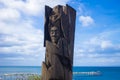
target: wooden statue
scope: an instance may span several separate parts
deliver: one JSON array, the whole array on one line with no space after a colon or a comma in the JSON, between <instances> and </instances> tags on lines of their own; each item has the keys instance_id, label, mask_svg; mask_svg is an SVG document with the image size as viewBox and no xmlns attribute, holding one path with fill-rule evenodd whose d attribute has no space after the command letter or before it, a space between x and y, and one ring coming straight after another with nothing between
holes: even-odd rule
<instances>
[{"instance_id":1,"label":"wooden statue","mask_svg":"<svg viewBox=\"0 0 120 80\"><path fill-rule=\"evenodd\" d=\"M58 5L53 8L51 8L47 6L45 6L45 17L44 34L44 47L46 47L45 60L46 61L42 63L42 73L41 80L72 80L72 72L73 60L74 42L75 25L76 11L74 9L67 5L66 6L62 6Z\"/></svg>"}]
</instances>

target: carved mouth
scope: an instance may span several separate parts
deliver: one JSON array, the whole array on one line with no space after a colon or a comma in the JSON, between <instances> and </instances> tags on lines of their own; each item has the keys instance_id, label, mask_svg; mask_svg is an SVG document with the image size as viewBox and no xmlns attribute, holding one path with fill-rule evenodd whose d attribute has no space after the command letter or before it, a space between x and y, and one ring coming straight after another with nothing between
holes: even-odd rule
<instances>
[{"instance_id":1,"label":"carved mouth","mask_svg":"<svg viewBox=\"0 0 120 80\"><path fill-rule=\"evenodd\" d=\"M53 37L51 38L52 42L56 42L57 40L57 38L55 37Z\"/></svg>"},{"instance_id":2,"label":"carved mouth","mask_svg":"<svg viewBox=\"0 0 120 80\"><path fill-rule=\"evenodd\" d=\"M52 36L52 40L57 40L57 38L53 37Z\"/></svg>"}]
</instances>

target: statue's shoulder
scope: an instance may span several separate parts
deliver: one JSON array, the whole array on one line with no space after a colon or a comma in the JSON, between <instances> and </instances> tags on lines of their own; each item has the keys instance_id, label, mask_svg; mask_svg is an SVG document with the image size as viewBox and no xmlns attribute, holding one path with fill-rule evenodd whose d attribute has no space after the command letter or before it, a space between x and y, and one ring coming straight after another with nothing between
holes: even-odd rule
<instances>
[{"instance_id":1,"label":"statue's shoulder","mask_svg":"<svg viewBox=\"0 0 120 80\"><path fill-rule=\"evenodd\" d=\"M46 46L51 45L53 44L49 41L47 39L45 43L46 43Z\"/></svg>"},{"instance_id":2,"label":"statue's shoulder","mask_svg":"<svg viewBox=\"0 0 120 80\"><path fill-rule=\"evenodd\" d=\"M50 48L48 49L55 48L56 50L56 46L54 45L53 44L51 41L46 40L46 48Z\"/></svg>"}]
</instances>

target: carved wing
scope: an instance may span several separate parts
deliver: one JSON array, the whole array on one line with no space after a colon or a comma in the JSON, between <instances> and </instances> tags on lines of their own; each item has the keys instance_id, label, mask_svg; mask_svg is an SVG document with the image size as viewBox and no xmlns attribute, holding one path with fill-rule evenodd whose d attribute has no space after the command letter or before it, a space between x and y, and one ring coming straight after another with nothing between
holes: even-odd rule
<instances>
[{"instance_id":1,"label":"carved wing","mask_svg":"<svg viewBox=\"0 0 120 80\"><path fill-rule=\"evenodd\" d=\"M75 28L75 23L76 15L76 11L72 8L70 6L66 5L66 7L63 7L63 13L66 15L62 15L61 21L61 25L63 33L64 36L68 43L68 51L70 56L71 62L72 65L73 63L73 58L74 46L74 42Z\"/></svg>"},{"instance_id":2,"label":"carved wing","mask_svg":"<svg viewBox=\"0 0 120 80\"><path fill-rule=\"evenodd\" d=\"M48 6L45 6L45 17L44 30L44 48L46 46L45 42L47 41L45 40L50 40L50 36L48 35L49 33L48 27L49 21L49 16L52 10L53 9Z\"/></svg>"}]
</instances>

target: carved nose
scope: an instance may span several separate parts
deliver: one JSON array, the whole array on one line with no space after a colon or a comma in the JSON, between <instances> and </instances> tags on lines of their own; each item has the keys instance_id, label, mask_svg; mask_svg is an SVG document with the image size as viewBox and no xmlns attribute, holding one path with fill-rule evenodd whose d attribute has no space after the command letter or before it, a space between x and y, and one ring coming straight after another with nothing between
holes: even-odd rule
<instances>
[{"instance_id":1,"label":"carved nose","mask_svg":"<svg viewBox=\"0 0 120 80\"><path fill-rule=\"evenodd\" d=\"M52 35L55 36L56 34L54 31Z\"/></svg>"}]
</instances>

